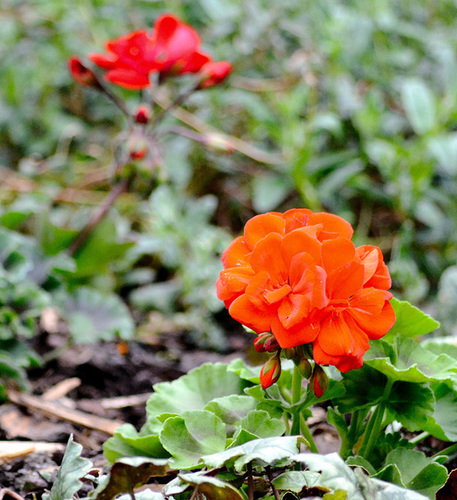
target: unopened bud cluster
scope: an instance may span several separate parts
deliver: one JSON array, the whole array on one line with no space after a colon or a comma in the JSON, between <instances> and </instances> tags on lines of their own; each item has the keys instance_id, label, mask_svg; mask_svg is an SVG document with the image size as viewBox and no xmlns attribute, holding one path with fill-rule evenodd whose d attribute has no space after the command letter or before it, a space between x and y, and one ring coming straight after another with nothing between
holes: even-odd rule
<instances>
[{"instance_id":1,"label":"unopened bud cluster","mask_svg":"<svg viewBox=\"0 0 457 500\"><path fill-rule=\"evenodd\" d=\"M277 341L272 333L263 333L258 335L254 342L254 346L257 352L261 353L266 352L273 354L262 367L260 375L260 381L263 389L266 389L275 383L279 378L281 374L281 354L287 359L292 359L303 378L309 380L310 386L317 398L321 398L327 388L328 382L327 375L321 366L316 363L313 364L309 361L313 359L312 351L309 345L300 346L292 348L281 349Z\"/></svg>"}]
</instances>

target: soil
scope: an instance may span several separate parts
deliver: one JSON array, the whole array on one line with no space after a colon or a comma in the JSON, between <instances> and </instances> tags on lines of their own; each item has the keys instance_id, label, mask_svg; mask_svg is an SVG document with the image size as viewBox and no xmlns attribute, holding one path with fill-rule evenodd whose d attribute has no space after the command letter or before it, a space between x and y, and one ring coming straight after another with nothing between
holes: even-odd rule
<instances>
[{"instance_id":1,"label":"soil","mask_svg":"<svg viewBox=\"0 0 457 500\"><path fill-rule=\"evenodd\" d=\"M108 464L102 455L102 446L109 434L36 409L33 404L50 405L54 399L53 392L57 391L58 403L72 411L82 411L94 419L100 417L109 423L128 422L139 428L145 421L145 404L155 383L173 380L205 362L228 362L246 353L249 340L235 332L230 338L228 352L220 353L203 350L187 343L182 333L169 333L161 337L155 338L153 342L101 343L68 347L65 340L58 335L52 336L43 334L36 339L34 348L49 358L49 352L54 350L55 355L38 369L29 372L30 388L27 394L32 399L18 404L10 402L0 405L0 439L4 444L0 444L0 499L39 499L45 491L49 491L54 481L70 434L83 446L83 455L91 460L96 468L106 470ZM25 443L56 443L56 450L20 454L3 449L13 442ZM126 398L123 404L118 398ZM119 403L111 405L106 402Z\"/></svg>"}]
</instances>

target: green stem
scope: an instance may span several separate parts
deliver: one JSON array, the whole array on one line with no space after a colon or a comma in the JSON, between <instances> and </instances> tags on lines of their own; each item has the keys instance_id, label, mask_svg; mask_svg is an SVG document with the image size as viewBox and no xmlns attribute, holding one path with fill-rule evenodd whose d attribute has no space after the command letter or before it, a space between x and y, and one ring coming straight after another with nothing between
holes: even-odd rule
<instances>
[{"instance_id":1,"label":"green stem","mask_svg":"<svg viewBox=\"0 0 457 500\"><path fill-rule=\"evenodd\" d=\"M385 409L384 403L380 402L375 409L368 423L364 436L361 447L359 451L359 455L366 458L370 455L372 449L375 444L381 429L382 420L384 415Z\"/></svg>"},{"instance_id":2,"label":"green stem","mask_svg":"<svg viewBox=\"0 0 457 500\"><path fill-rule=\"evenodd\" d=\"M449 458L453 455L457 454L457 443L455 443L447 448L433 455L431 458L434 459L441 456L446 456Z\"/></svg>"},{"instance_id":3,"label":"green stem","mask_svg":"<svg viewBox=\"0 0 457 500\"><path fill-rule=\"evenodd\" d=\"M410 443L412 444L416 444L420 442L430 436L430 433L429 433L425 431L423 432L409 440Z\"/></svg>"},{"instance_id":4,"label":"green stem","mask_svg":"<svg viewBox=\"0 0 457 500\"><path fill-rule=\"evenodd\" d=\"M294 405L300 401L302 385L302 377L297 366L295 364L294 369L292 383L292 404ZM291 435L298 435L300 432L300 411L295 409L293 416L292 424L291 429Z\"/></svg>"},{"instance_id":5,"label":"green stem","mask_svg":"<svg viewBox=\"0 0 457 500\"><path fill-rule=\"evenodd\" d=\"M313 453L319 453L319 452L309 428L306 423L305 419L301 413L300 416L300 427L301 433L308 443L309 445L309 450Z\"/></svg>"},{"instance_id":6,"label":"green stem","mask_svg":"<svg viewBox=\"0 0 457 500\"><path fill-rule=\"evenodd\" d=\"M356 439L357 439L357 431L362 415L362 410L355 410L352 416L348 432L347 439L342 445L340 452L341 457L346 458L352 454Z\"/></svg>"},{"instance_id":7,"label":"green stem","mask_svg":"<svg viewBox=\"0 0 457 500\"><path fill-rule=\"evenodd\" d=\"M377 440L382 427L382 423L385 411L385 406L384 402L388 399L394 382L392 379L388 378L381 400L376 407L367 425L361 447L359 451L359 455L367 459L370 455L373 448Z\"/></svg>"}]
</instances>

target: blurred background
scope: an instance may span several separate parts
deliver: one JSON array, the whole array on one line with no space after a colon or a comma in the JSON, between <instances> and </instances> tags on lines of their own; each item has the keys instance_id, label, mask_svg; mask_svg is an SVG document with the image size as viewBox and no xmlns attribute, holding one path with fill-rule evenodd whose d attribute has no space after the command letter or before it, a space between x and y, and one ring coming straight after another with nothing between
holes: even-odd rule
<instances>
[{"instance_id":1,"label":"blurred background","mask_svg":"<svg viewBox=\"0 0 457 500\"><path fill-rule=\"evenodd\" d=\"M249 218L260 212L302 207L336 213L354 224L356 244L372 243L382 248L393 278L393 294L421 307L441 321L444 334L453 334L457 320L457 72L457 6L453 0L253 0L246 2L239 0L74 0L2 0L0 40L0 281L0 349L8 357L18 338L33 337L39 328L51 329L55 311L75 343L102 340L144 338L169 331L183 330L191 342L214 349L227 350L227 333L241 328L231 322L221 302L216 298L214 283L221 268L220 254ZM125 117L103 96L72 81L67 69L67 57L103 51L104 42L136 29L149 28L162 12L172 12L199 30L204 49L217 60L230 60L235 70L225 84L192 95L184 107L189 113L167 118L170 124L184 124L202 133L220 133L235 146L234 154L222 155L184 137L168 137L163 145L163 172L151 189L145 164L144 184L121 197L83 249L73 259L64 251L110 189L115 139L126 127ZM139 92L114 88L132 110L141 102ZM22 370L33 356L25 351L23 361L16 351L10 370Z\"/></svg>"}]
</instances>

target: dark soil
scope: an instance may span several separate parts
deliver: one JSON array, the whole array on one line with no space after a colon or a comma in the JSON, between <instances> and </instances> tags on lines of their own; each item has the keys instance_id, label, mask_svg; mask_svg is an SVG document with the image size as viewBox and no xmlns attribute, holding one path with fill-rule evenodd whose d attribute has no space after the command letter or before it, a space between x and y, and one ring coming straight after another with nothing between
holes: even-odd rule
<instances>
[{"instance_id":1,"label":"dark soil","mask_svg":"<svg viewBox=\"0 0 457 500\"><path fill-rule=\"evenodd\" d=\"M205 362L225 362L244 355L249 339L235 333L229 343L230 349L224 354L201 350L185 342L185 337L179 334L168 334L150 343L132 342L127 345L123 343L101 343L68 347L59 346L61 339L43 335L36 340L35 348L44 355L57 345L56 356L41 367L30 372L30 393L41 398L51 388L64 381L77 378L81 383L58 401L71 408L104 418L131 423L138 429L145 421L145 403L153 385L158 382L173 380ZM97 430L93 430L10 403L0 405L0 440L34 442L66 443L71 433L75 441L83 446L83 456L90 458L96 468L106 468L107 464L102 453L102 445L110 435ZM14 493L26 499L40 499L43 493L51 488L63 455L63 450L52 453L35 453L0 461L0 498L10 499ZM101 404L102 399L138 395L138 404L117 408L105 409Z\"/></svg>"}]
</instances>

